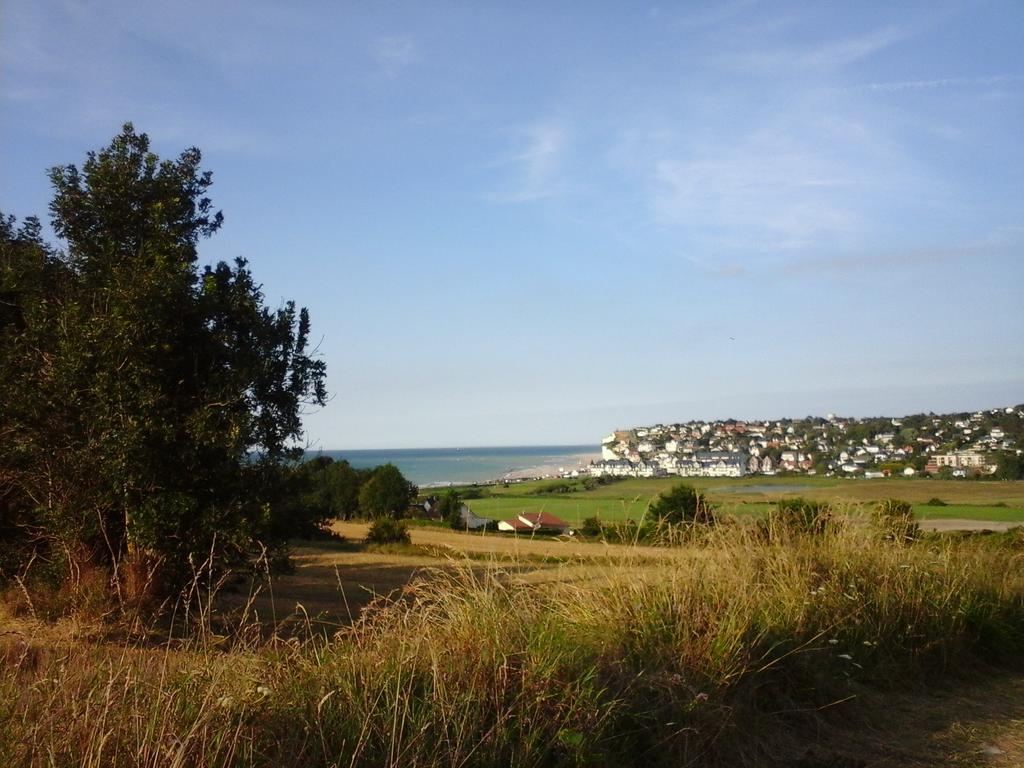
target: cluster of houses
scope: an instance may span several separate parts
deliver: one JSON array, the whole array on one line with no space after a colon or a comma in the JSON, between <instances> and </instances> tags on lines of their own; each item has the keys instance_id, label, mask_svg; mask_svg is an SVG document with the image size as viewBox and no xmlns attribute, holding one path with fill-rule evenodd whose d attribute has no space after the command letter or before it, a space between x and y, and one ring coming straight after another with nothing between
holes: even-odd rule
<instances>
[{"instance_id":1,"label":"cluster of houses","mask_svg":"<svg viewBox=\"0 0 1024 768\"><path fill-rule=\"evenodd\" d=\"M688 454L669 454L664 456L642 457L635 462L627 458L603 459L590 465L589 470L591 475L597 477L607 476L614 477L655 477L671 475L686 477L741 477L748 471L750 459L745 453L727 451L699 451Z\"/></svg>"},{"instance_id":2,"label":"cluster of houses","mask_svg":"<svg viewBox=\"0 0 1024 768\"><path fill-rule=\"evenodd\" d=\"M948 471L955 477L995 472L998 452L1020 450L1024 436L1024 405L969 413L945 415L922 414L900 418L849 419L831 414L823 418L785 419L766 421L718 420L655 425L615 431L602 440L602 458L588 467L594 477L740 477L746 474L774 475L781 472L814 475L879 477Z\"/></svg>"}]
</instances>

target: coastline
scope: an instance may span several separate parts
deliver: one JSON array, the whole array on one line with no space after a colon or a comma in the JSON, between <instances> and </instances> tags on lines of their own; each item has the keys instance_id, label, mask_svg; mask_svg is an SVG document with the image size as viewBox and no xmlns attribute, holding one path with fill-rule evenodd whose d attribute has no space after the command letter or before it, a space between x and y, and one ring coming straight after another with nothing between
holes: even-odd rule
<instances>
[{"instance_id":1,"label":"coastline","mask_svg":"<svg viewBox=\"0 0 1024 768\"><path fill-rule=\"evenodd\" d=\"M590 462L600 458L600 448L590 444L577 445L525 446L466 448L392 449L368 450L324 450L315 454L348 461L355 469L371 468L389 463L398 467L406 478L422 488L443 488L455 486L488 485L534 479L555 477L561 474L585 469Z\"/></svg>"},{"instance_id":2,"label":"coastline","mask_svg":"<svg viewBox=\"0 0 1024 768\"><path fill-rule=\"evenodd\" d=\"M600 452L591 451L564 455L556 462L549 462L516 469L510 469L499 476L474 482L444 481L420 484L422 489L440 489L459 486L472 485L495 485L513 482L520 482L556 478L576 470L582 472L591 462L600 460L601 456Z\"/></svg>"},{"instance_id":3,"label":"coastline","mask_svg":"<svg viewBox=\"0 0 1024 768\"><path fill-rule=\"evenodd\" d=\"M562 461L555 463L547 463L519 470L511 470L493 482L533 480L557 477L575 470L583 471L591 462L600 460L601 456L600 452L589 452L564 456Z\"/></svg>"}]
</instances>

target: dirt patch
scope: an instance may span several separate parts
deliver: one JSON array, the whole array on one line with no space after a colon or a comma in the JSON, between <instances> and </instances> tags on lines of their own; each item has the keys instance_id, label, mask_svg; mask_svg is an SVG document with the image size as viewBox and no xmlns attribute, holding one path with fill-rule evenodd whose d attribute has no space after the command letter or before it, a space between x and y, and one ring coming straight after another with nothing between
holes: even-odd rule
<instances>
[{"instance_id":1,"label":"dirt patch","mask_svg":"<svg viewBox=\"0 0 1024 768\"><path fill-rule=\"evenodd\" d=\"M1009 521L994 521L951 518L947 519L930 519L920 520L919 524L922 529L932 531L953 531L957 530L974 531L986 530L995 531L1004 531L1021 525L1021 522Z\"/></svg>"},{"instance_id":2,"label":"dirt patch","mask_svg":"<svg viewBox=\"0 0 1024 768\"><path fill-rule=\"evenodd\" d=\"M239 616L244 610L250 619L277 627L308 623L321 630L348 625L372 600L397 593L416 577L440 564L435 557L354 551L350 548L327 542L297 545L292 555L294 573L275 575L271 578L254 578L250 582L236 584L221 593L218 600L218 610L225 616Z\"/></svg>"},{"instance_id":3,"label":"dirt patch","mask_svg":"<svg viewBox=\"0 0 1024 768\"><path fill-rule=\"evenodd\" d=\"M922 685L921 691L884 697L872 696L869 705L874 714L856 733L845 735L852 753L862 757L869 768L923 768L927 766L971 767L988 765L1006 768L1024 765L1024 674L990 670L979 675L975 683L951 682L938 686Z\"/></svg>"}]
</instances>

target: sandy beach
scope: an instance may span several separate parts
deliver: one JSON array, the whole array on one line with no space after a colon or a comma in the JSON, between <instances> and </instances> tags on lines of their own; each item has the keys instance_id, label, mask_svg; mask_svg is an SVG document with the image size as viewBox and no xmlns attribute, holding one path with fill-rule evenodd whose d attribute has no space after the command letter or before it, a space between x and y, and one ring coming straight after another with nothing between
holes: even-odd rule
<instances>
[{"instance_id":1,"label":"sandy beach","mask_svg":"<svg viewBox=\"0 0 1024 768\"><path fill-rule=\"evenodd\" d=\"M506 473L500 477L498 481L519 480L527 480L558 477L576 470L583 471L591 462L600 460L601 456L600 452L586 452L563 457L561 462L540 465Z\"/></svg>"}]
</instances>

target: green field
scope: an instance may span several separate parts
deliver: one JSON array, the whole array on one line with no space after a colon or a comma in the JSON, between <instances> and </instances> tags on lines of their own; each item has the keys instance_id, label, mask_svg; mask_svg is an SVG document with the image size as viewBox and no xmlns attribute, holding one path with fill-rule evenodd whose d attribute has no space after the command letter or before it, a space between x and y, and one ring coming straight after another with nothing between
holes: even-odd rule
<instances>
[{"instance_id":1,"label":"green field","mask_svg":"<svg viewBox=\"0 0 1024 768\"><path fill-rule=\"evenodd\" d=\"M758 516L768 513L779 498L798 496L833 502L852 511L866 510L882 498L900 498L911 502L918 517L924 519L965 519L995 521L1024 522L1024 482L982 482L905 479L855 480L808 477L751 477L742 479L697 478L682 480L706 492L723 515ZM554 485L554 481L540 481L488 488L490 496L466 502L477 515L503 520L527 512L548 512L576 525L593 515L609 521L640 518L658 495L681 480L677 478L629 479L588 490L579 489L566 493L542 493L545 488ZM934 499L940 499L946 506L927 504Z\"/></svg>"}]
</instances>

